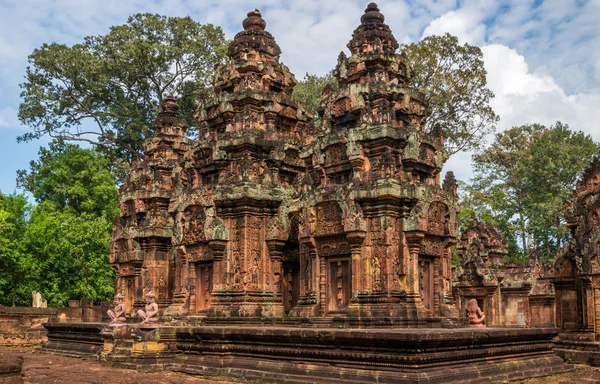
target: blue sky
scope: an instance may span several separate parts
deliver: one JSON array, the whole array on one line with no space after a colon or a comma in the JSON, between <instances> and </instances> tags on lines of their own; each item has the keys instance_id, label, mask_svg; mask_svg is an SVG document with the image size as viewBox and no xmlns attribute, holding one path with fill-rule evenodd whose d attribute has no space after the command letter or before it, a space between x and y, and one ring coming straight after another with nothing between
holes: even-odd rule
<instances>
[{"instance_id":1,"label":"blue sky","mask_svg":"<svg viewBox=\"0 0 600 384\"><path fill-rule=\"evenodd\" d=\"M480 46L483 50L489 86L497 95L492 104L501 119L498 130L528 123L553 124L557 119L591 135L600 142L600 0L550 0L479 1L387 0L377 2L399 42L414 42L428 35L449 32L459 37L460 41ZM26 169L30 161L36 159L38 148L47 143L47 139L18 144L15 139L29 128L20 125L17 117L20 90L29 54L44 43L75 44L88 35L106 34L110 26L125 23L128 16L141 11L173 16L190 16L199 22L220 25L230 39L239 30L247 12L256 8L261 10L269 31L274 35L283 51L282 60L300 80L308 72L322 75L334 67L339 51L344 50L368 1L342 0L253 0L223 0L217 1L187 0L40 0L0 0L0 165L0 192L9 193L15 189L16 169ZM471 153L462 153L451 157L443 171L453 170L459 179L466 180L471 174Z\"/></svg>"}]
</instances>

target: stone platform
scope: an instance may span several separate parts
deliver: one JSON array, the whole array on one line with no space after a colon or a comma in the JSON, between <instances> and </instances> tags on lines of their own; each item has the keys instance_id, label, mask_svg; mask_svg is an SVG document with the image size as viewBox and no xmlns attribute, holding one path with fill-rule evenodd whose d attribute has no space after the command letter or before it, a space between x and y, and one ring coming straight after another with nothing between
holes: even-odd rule
<instances>
[{"instance_id":1,"label":"stone platform","mask_svg":"<svg viewBox=\"0 0 600 384\"><path fill-rule=\"evenodd\" d=\"M555 352L566 361L574 363L587 364L594 366L600 366L600 342L595 340L595 336L593 332L562 332L555 341Z\"/></svg>"},{"instance_id":2,"label":"stone platform","mask_svg":"<svg viewBox=\"0 0 600 384\"><path fill-rule=\"evenodd\" d=\"M41 345L40 350L47 353L55 353L67 356L96 358L103 349L104 343L104 338L101 331L106 327L106 323L61 323L53 322L43 324L48 332L48 341Z\"/></svg>"},{"instance_id":3,"label":"stone platform","mask_svg":"<svg viewBox=\"0 0 600 384\"><path fill-rule=\"evenodd\" d=\"M552 339L558 334L555 328L411 329L358 329L240 326L215 326L175 327L169 326L141 327L137 325L109 326L99 324L79 323L69 330L67 324L47 324L49 341L43 348L47 351L72 355L86 350L89 356L96 356L98 349L98 336L103 338L103 350L99 354L102 363L110 366L148 371L166 370L248 382L339 383L362 383L366 382L387 383L488 383L542 376L573 370L573 365L564 363L552 350Z\"/></svg>"}]
</instances>

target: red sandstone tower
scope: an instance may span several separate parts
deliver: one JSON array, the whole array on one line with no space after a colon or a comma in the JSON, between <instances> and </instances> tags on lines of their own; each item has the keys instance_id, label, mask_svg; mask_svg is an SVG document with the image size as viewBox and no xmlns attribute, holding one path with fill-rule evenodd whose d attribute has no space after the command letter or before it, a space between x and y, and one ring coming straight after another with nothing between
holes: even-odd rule
<instances>
[{"instance_id":1,"label":"red sandstone tower","mask_svg":"<svg viewBox=\"0 0 600 384\"><path fill-rule=\"evenodd\" d=\"M427 107L420 92L410 86L410 71L403 56L397 53L398 44L376 5L372 2L367 8L348 45L351 56L340 53L334 73L338 87L328 87L323 94L321 123L309 147L302 153L313 183L301 196L299 203L301 222L300 240L301 298L299 306L292 311L292 315L302 317L321 316L346 318L352 324L388 323L413 326L440 316L457 317L451 298L451 270L449 248L455 242L457 231L455 181L449 178L444 189L439 186L439 174L446 158L441 131L426 132L424 126Z\"/></svg>"},{"instance_id":2,"label":"red sandstone tower","mask_svg":"<svg viewBox=\"0 0 600 384\"><path fill-rule=\"evenodd\" d=\"M368 325L383 324L418 326L458 316L451 296L449 247L456 242L457 229L455 180L450 175L441 188L438 177L446 157L441 129L424 130L427 108L421 93L410 86L410 69L397 51L398 44L374 2L368 6L348 45L351 55L340 54L334 73L337 82L324 89L320 125L312 128L310 115L291 96L296 81L288 68L279 62L280 49L258 11L250 12L228 50L229 61L216 69L213 93L203 99L197 115L199 140L193 143L185 138L185 126L174 100L167 98L156 122L157 136L147 142L145 159L132 164L132 174L121 191L122 216L115 221L113 263L118 273L117 290L125 294L128 311L141 304L145 291L156 291L165 315L209 321L260 321L266 318Z\"/></svg>"}]
</instances>

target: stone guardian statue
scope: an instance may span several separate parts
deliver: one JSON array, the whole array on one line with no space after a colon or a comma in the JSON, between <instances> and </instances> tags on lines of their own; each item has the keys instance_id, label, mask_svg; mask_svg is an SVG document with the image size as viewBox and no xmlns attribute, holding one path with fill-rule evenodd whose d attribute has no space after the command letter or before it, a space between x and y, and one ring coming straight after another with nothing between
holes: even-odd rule
<instances>
[{"instance_id":1,"label":"stone guardian statue","mask_svg":"<svg viewBox=\"0 0 600 384\"><path fill-rule=\"evenodd\" d=\"M125 305L123 302L124 297L120 294L116 294L114 298L114 303L115 305L114 310L108 310L107 313L111 320L110 324L121 324L126 322L125 313Z\"/></svg>"},{"instance_id":2,"label":"stone guardian statue","mask_svg":"<svg viewBox=\"0 0 600 384\"><path fill-rule=\"evenodd\" d=\"M476 299L470 299L467 304L465 311L466 315L469 319L469 327L485 327L484 321L485 319L485 314L481 310L478 305Z\"/></svg>"},{"instance_id":3,"label":"stone guardian statue","mask_svg":"<svg viewBox=\"0 0 600 384\"><path fill-rule=\"evenodd\" d=\"M155 301L155 297L154 293L150 291L146 295L146 302L145 311L141 309L137 311L137 315L142 319L141 324L154 323L158 323L158 306Z\"/></svg>"}]
</instances>

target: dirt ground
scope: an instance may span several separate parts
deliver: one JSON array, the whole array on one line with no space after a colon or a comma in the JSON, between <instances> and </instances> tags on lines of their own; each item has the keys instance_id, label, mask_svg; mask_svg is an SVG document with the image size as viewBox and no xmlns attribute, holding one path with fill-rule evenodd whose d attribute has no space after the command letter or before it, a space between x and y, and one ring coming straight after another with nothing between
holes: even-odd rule
<instances>
[{"instance_id":1,"label":"dirt ground","mask_svg":"<svg viewBox=\"0 0 600 384\"><path fill-rule=\"evenodd\" d=\"M210 380L180 373L163 372L155 373L146 373L125 369L113 369L101 366L99 362L82 359L42 353L31 350L3 349L0 353L6 357L17 356L23 356L23 383L28 384L128 384L136 383L153 384L190 384L194 383L209 384L232 384L231 382Z\"/></svg>"},{"instance_id":2,"label":"dirt ground","mask_svg":"<svg viewBox=\"0 0 600 384\"><path fill-rule=\"evenodd\" d=\"M123 369L113 369L102 366L97 362L78 358L74 358L42 353L31 350L9 349L0 349L0 354L7 357L23 356L23 382L27 384L114 384L129 384L133 383L156 384L190 384L194 383L209 384L233 384L233 382L217 381L179 373L162 372L158 373L145 373ZM600 368L591 367L583 365L577 365L575 371L548 377L518 381L513 383L528 384L583 384L600 383ZM0 384L4 382L0 378Z\"/></svg>"}]
</instances>

